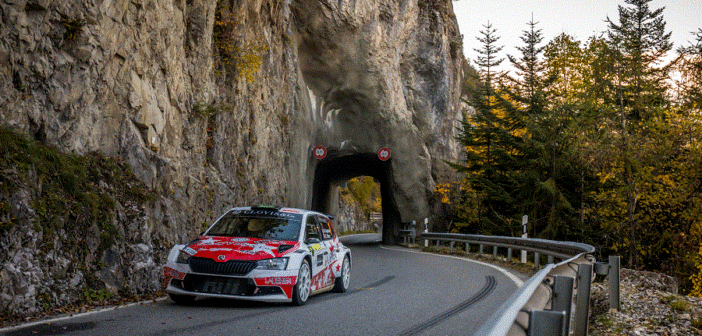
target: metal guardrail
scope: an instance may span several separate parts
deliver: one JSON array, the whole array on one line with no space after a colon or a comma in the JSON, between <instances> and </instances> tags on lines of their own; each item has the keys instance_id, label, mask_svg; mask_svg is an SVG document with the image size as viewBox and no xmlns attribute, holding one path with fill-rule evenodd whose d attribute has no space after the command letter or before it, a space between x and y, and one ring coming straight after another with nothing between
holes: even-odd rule
<instances>
[{"instance_id":1,"label":"metal guardrail","mask_svg":"<svg viewBox=\"0 0 702 336\"><path fill-rule=\"evenodd\" d=\"M595 248L591 245L573 242L563 242L540 239L424 232L417 237L411 232L400 232L406 236L405 241L424 240L427 247L432 240L439 247L442 242L449 243L450 248L454 249L457 243L463 243L468 253L473 245L478 244L478 253L483 254L485 245L493 247L493 256L498 257L499 248L507 249L506 258L511 261L514 250L533 252L535 265L538 269L543 255L547 256L548 263L526 282L502 305L490 319L486 320L475 335L485 335L494 336L517 335L563 336L572 334L576 336L586 336L589 316L590 287L593 279L593 265L596 274L608 275L609 281L610 308L619 309L619 256L611 256L608 263L597 263L594 259ZM523 253L522 262L526 261ZM555 264L556 258L561 261Z\"/></svg>"}]
</instances>

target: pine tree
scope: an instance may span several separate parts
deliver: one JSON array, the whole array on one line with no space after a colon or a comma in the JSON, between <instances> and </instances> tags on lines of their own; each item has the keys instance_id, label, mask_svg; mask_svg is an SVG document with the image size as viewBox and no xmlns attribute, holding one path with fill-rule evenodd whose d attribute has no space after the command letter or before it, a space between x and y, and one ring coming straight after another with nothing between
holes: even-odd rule
<instances>
[{"instance_id":1,"label":"pine tree","mask_svg":"<svg viewBox=\"0 0 702 336\"><path fill-rule=\"evenodd\" d=\"M464 145L475 148L482 148L478 152L480 157L472 155L474 159L472 165L476 166L475 170L483 171L488 178L492 175L494 162L494 144L498 137L499 118L496 113L496 102L495 81L501 79L503 73L494 69L503 62L505 58L498 58L498 54L504 47L495 45L500 38L496 33L496 29L488 22L480 32L483 36L475 38L482 43L482 49L473 49L480 54L475 62L479 68L478 72L480 79L477 90L473 95L472 103L476 110L476 114L472 118L472 125L470 122L464 123Z\"/></svg>"},{"instance_id":2,"label":"pine tree","mask_svg":"<svg viewBox=\"0 0 702 336\"><path fill-rule=\"evenodd\" d=\"M520 58L510 55L508 57L513 66L516 70L519 80L513 80L518 91L517 92L521 101L530 109L541 109L544 103L543 90L546 86L544 82L545 64L540 60L540 56L543 52L546 46L538 46L543 40L541 29L536 29L537 22L532 20L528 23L529 29L524 31L520 39L524 42L524 46L516 47L522 54Z\"/></svg>"},{"instance_id":3,"label":"pine tree","mask_svg":"<svg viewBox=\"0 0 702 336\"><path fill-rule=\"evenodd\" d=\"M627 110L627 116L633 120L643 120L650 117L654 112L650 107L663 105L665 88L664 82L666 78L664 70L656 66L672 48L670 40L671 33L665 31L665 22L662 15L664 7L652 11L647 4L653 0L625 0L631 7L618 6L619 22L615 23L607 17L608 29L608 39L613 49L618 51L620 64L618 71L620 90L620 107Z\"/></svg>"},{"instance_id":4,"label":"pine tree","mask_svg":"<svg viewBox=\"0 0 702 336\"><path fill-rule=\"evenodd\" d=\"M693 111L699 112L702 107L702 29L699 29L695 34L695 41L686 47L680 47L677 51L679 55L675 62L679 71L681 77L677 84L680 92L679 99L684 108Z\"/></svg>"},{"instance_id":5,"label":"pine tree","mask_svg":"<svg viewBox=\"0 0 702 336\"><path fill-rule=\"evenodd\" d=\"M480 80L473 95L472 105L475 109L475 113L464 120L460 140L466 150L466 164L454 164L456 169L466 174L466 183L470 192L476 193L478 200L477 218L467 218L466 221L475 224L470 230L474 232L510 235L515 233L516 223L513 218L515 201L510 193L515 188L511 184L513 179L514 153L515 149L514 138L511 132L511 120L507 117L503 99L497 90L505 74L497 69L504 59L497 56L503 47L496 44L500 37L496 35L496 31L489 22L476 40L482 43L482 48L476 50L479 54L476 63ZM466 199L475 199L475 197L462 197Z\"/></svg>"},{"instance_id":6,"label":"pine tree","mask_svg":"<svg viewBox=\"0 0 702 336\"><path fill-rule=\"evenodd\" d=\"M638 179L641 165L647 165L638 159L634 151L637 136L644 136L645 124L657 118L666 104L665 97L664 72L655 66L672 47L670 40L671 33L665 33L665 22L662 15L664 8L651 10L647 4L653 0L624 0L630 7L618 6L619 22L617 23L608 18L608 39L611 49L615 50L617 61L615 71L619 115L621 126L620 154L623 166L623 181L625 185L627 222L625 226L628 232L628 267L635 267L638 263L640 233L642 229L636 215L639 197Z\"/></svg>"},{"instance_id":7,"label":"pine tree","mask_svg":"<svg viewBox=\"0 0 702 336\"><path fill-rule=\"evenodd\" d=\"M577 188L580 178L572 167L575 158L573 152L573 141L569 134L575 108L567 104L554 104L549 89L557 77L548 75L546 63L542 58L546 47L540 45L543 40L540 30L532 18L522 36L523 46L517 48L521 53L520 57L508 56L519 77L511 80L512 84L508 91L514 112L523 127L519 141L520 147L519 173L515 193L519 202L518 208L533 219L534 235L550 238L563 238L572 236L573 224L577 224L572 203L577 200Z\"/></svg>"},{"instance_id":8,"label":"pine tree","mask_svg":"<svg viewBox=\"0 0 702 336\"><path fill-rule=\"evenodd\" d=\"M494 90L495 80L500 78L503 73L495 69L497 67L504 61L504 58L499 58L498 53L505 47L496 45L497 41L502 37L496 35L496 31L489 22L483 26L486 29L480 31L482 37L476 37L477 40L482 43L482 49L473 49L480 54L474 62L478 65L481 79L486 89L491 89L486 93L492 94Z\"/></svg>"}]
</instances>

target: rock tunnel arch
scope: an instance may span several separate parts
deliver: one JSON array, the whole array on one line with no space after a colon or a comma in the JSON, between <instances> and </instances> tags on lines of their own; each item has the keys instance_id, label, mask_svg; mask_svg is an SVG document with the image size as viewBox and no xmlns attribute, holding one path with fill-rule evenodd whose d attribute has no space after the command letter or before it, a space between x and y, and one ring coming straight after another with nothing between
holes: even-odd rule
<instances>
[{"instance_id":1,"label":"rock tunnel arch","mask_svg":"<svg viewBox=\"0 0 702 336\"><path fill-rule=\"evenodd\" d=\"M358 153L338 156L332 155L318 161L315 169L312 196L312 210L329 213L331 209L332 192L334 187L349 179L360 176L372 176L380 185L383 219L382 232L383 243L393 244L396 240L401 221L400 216L394 196L393 176L391 159L384 161L380 160L376 153Z\"/></svg>"}]
</instances>

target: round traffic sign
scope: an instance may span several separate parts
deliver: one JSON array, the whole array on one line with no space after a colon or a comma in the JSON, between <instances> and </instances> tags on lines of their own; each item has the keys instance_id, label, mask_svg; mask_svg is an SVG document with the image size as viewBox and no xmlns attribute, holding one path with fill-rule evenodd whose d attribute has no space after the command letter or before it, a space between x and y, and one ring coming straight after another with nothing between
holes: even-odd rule
<instances>
[{"instance_id":1,"label":"round traffic sign","mask_svg":"<svg viewBox=\"0 0 702 336\"><path fill-rule=\"evenodd\" d=\"M386 147L382 147L378 152L378 156L381 161L387 161L390 157L390 150Z\"/></svg>"},{"instance_id":2,"label":"round traffic sign","mask_svg":"<svg viewBox=\"0 0 702 336\"><path fill-rule=\"evenodd\" d=\"M326 157L327 153L327 149L323 146L319 145L314 147L312 153L315 158L320 160Z\"/></svg>"}]
</instances>

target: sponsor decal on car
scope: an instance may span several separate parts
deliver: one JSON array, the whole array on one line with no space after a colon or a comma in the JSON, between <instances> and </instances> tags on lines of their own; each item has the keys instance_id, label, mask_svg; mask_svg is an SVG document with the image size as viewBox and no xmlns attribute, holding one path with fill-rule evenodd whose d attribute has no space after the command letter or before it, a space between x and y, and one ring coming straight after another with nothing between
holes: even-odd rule
<instances>
[{"instance_id":1,"label":"sponsor decal on car","mask_svg":"<svg viewBox=\"0 0 702 336\"><path fill-rule=\"evenodd\" d=\"M279 277L274 277L256 278L255 281L256 285L261 286L271 286L290 285L294 285L296 281L297 277L295 276L283 276Z\"/></svg>"},{"instance_id":2,"label":"sponsor decal on car","mask_svg":"<svg viewBox=\"0 0 702 336\"><path fill-rule=\"evenodd\" d=\"M310 252L318 251L323 249L323 247L319 244L312 244L314 245L310 245L309 248Z\"/></svg>"},{"instance_id":3,"label":"sponsor decal on car","mask_svg":"<svg viewBox=\"0 0 702 336\"><path fill-rule=\"evenodd\" d=\"M198 257L210 258L217 260L218 256L222 254L226 254L226 260L238 259L249 260L257 260L265 258L272 258L281 257L293 251L300 244L293 241L284 241L253 238L245 238L239 237L235 238L215 236L202 237L199 242L193 245L193 251L197 250ZM280 251L280 247L284 245L290 246Z\"/></svg>"},{"instance_id":4,"label":"sponsor decal on car","mask_svg":"<svg viewBox=\"0 0 702 336\"><path fill-rule=\"evenodd\" d=\"M311 291L317 290L333 285L335 277L332 271L331 264L323 269L318 273L312 277L311 282Z\"/></svg>"},{"instance_id":5,"label":"sponsor decal on car","mask_svg":"<svg viewBox=\"0 0 702 336\"><path fill-rule=\"evenodd\" d=\"M205 250L212 252L223 251L230 252L235 250L233 248L225 247L219 247L217 248L210 248Z\"/></svg>"},{"instance_id":6,"label":"sponsor decal on car","mask_svg":"<svg viewBox=\"0 0 702 336\"><path fill-rule=\"evenodd\" d=\"M196 254L197 252L196 250L188 246L181 250L187 254L192 256Z\"/></svg>"},{"instance_id":7,"label":"sponsor decal on car","mask_svg":"<svg viewBox=\"0 0 702 336\"><path fill-rule=\"evenodd\" d=\"M257 209L255 210L236 210L231 212L232 214L255 215L273 216L281 218L286 218L295 219L299 217L294 212L290 211L286 211L266 210Z\"/></svg>"},{"instance_id":8,"label":"sponsor decal on car","mask_svg":"<svg viewBox=\"0 0 702 336\"><path fill-rule=\"evenodd\" d=\"M282 289L287 298L292 298L292 292L297 280L297 276L281 276L279 277L274 277L256 278L254 283L258 286L276 286Z\"/></svg>"},{"instance_id":9,"label":"sponsor decal on car","mask_svg":"<svg viewBox=\"0 0 702 336\"><path fill-rule=\"evenodd\" d=\"M164 266L164 276L173 278L181 280L185 278L186 273L181 272L172 268L166 266L165 268Z\"/></svg>"},{"instance_id":10,"label":"sponsor decal on car","mask_svg":"<svg viewBox=\"0 0 702 336\"><path fill-rule=\"evenodd\" d=\"M164 268L165 283L165 287L168 287L169 284L172 279L184 280L186 273L181 272L170 267L166 266Z\"/></svg>"}]
</instances>

